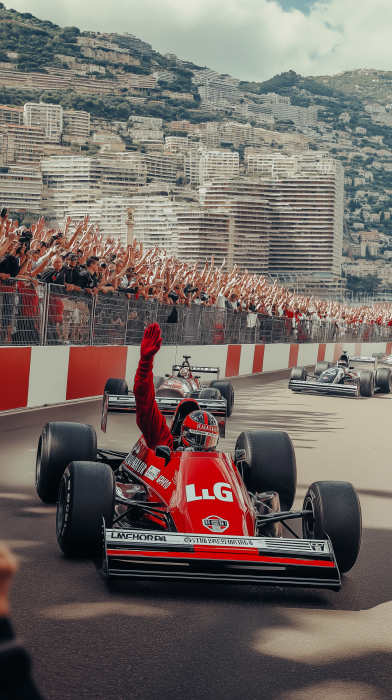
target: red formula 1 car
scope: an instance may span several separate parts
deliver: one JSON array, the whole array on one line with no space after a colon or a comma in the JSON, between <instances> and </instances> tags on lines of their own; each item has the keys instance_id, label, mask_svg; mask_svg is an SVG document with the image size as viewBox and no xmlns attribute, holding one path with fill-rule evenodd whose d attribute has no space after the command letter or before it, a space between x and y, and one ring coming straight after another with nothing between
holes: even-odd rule
<instances>
[{"instance_id":1,"label":"red formula 1 car","mask_svg":"<svg viewBox=\"0 0 392 700\"><path fill-rule=\"evenodd\" d=\"M57 537L60 548L68 556L103 557L103 569L107 577L130 577L142 579L196 580L340 589L341 574L351 569L359 553L361 538L361 509L355 489L350 483L329 481L314 482L309 488L301 510L291 511L296 491L296 465L293 447L288 434L279 431L251 430L241 433L237 440L234 453L184 451L178 449L182 422L198 405L194 399L184 399L178 407L170 428L175 442L173 451L162 445L151 451L141 436L128 455L97 448L96 434L92 426L72 423L48 423L43 429L38 446L36 476L37 493L44 502L58 502L56 521ZM288 522L294 519L302 520L302 538L298 537Z\"/></svg>"},{"instance_id":2,"label":"red formula 1 car","mask_svg":"<svg viewBox=\"0 0 392 700\"><path fill-rule=\"evenodd\" d=\"M185 356L182 365L173 365L172 374L168 374L164 377L154 376L155 398L161 412L168 415L174 415L180 402L185 398L196 398L202 410L207 410L215 416L220 424L221 436L224 437L224 430L226 417L231 417L234 405L234 390L230 381L218 379L220 371L218 367L204 366L191 366L189 362L191 356ZM127 382L123 379L109 378L106 383L104 391L107 395L107 412L136 412L136 402L133 392L129 391ZM194 373L217 375L217 379L212 381L208 387L200 383L200 376Z\"/></svg>"}]
</instances>

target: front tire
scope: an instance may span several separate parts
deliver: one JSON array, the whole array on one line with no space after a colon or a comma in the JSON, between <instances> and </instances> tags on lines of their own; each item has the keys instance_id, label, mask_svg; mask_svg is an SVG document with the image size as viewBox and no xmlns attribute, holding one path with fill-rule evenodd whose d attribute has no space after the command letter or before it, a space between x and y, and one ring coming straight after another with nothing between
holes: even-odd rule
<instances>
[{"instance_id":1,"label":"front tire","mask_svg":"<svg viewBox=\"0 0 392 700\"><path fill-rule=\"evenodd\" d=\"M330 367L333 365L329 362L325 361L318 361L315 366L314 375L316 376L320 376L324 370L331 368Z\"/></svg>"},{"instance_id":2,"label":"front tire","mask_svg":"<svg viewBox=\"0 0 392 700\"><path fill-rule=\"evenodd\" d=\"M109 378L106 382L105 386L104 391L111 395L128 395L128 385L125 379L113 378Z\"/></svg>"},{"instance_id":3,"label":"front tire","mask_svg":"<svg viewBox=\"0 0 392 700\"><path fill-rule=\"evenodd\" d=\"M341 573L346 573L354 566L360 550L362 530L361 508L357 493L351 483L335 481L322 481L311 484L304 499L303 509L312 511L314 519L308 518L303 518L303 535L305 539L324 539L327 534L332 543L338 567Z\"/></svg>"},{"instance_id":4,"label":"front tire","mask_svg":"<svg viewBox=\"0 0 392 700\"><path fill-rule=\"evenodd\" d=\"M374 372L370 370L365 370L360 373L360 392L361 396L366 397L372 397L374 393Z\"/></svg>"},{"instance_id":5,"label":"front tire","mask_svg":"<svg viewBox=\"0 0 392 700\"><path fill-rule=\"evenodd\" d=\"M104 518L106 526L110 528L113 523L115 488L115 480L113 472L108 465L100 463L76 461L70 464L65 471L60 484L56 518L56 533L59 546L63 553L70 556L98 557L102 555L103 539L102 527Z\"/></svg>"},{"instance_id":6,"label":"front tire","mask_svg":"<svg viewBox=\"0 0 392 700\"><path fill-rule=\"evenodd\" d=\"M392 374L390 368L383 367L376 371L376 378L375 382L377 387L381 393L388 394L392 391Z\"/></svg>"},{"instance_id":7,"label":"front tire","mask_svg":"<svg viewBox=\"0 0 392 700\"><path fill-rule=\"evenodd\" d=\"M294 450L291 440L287 433L281 431L265 430L252 430L241 433L237 439L235 449L245 449L245 464L243 472L243 478L246 488L253 493L258 492L275 491L279 494L281 509L285 511L291 509L295 498L297 478L296 462Z\"/></svg>"},{"instance_id":8,"label":"front tire","mask_svg":"<svg viewBox=\"0 0 392 700\"><path fill-rule=\"evenodd\" d=\"M94 462L97 457L97 438L93 426L85 424L62 422L52 422L45 425L39 439L36 463L36 490L39 497L44 503L53 503L57 501L60 482L65 469L73 460L83 460Z\"/></svg>"},{"instance_id":9,"label":"front tire","mask_svg":"<svg viewBox=\"0 0 392 700\"><path fill-rule=\"evenodd\" d=\"M222 397L226 399L227 405L227 417L230 417L232 415L234 404L234 389L230 381L220 380L215 380L210 383L210 389L214 388L218 389Z\"/></svg>"},{"instance_id":10,"label":"front tire","mask_svg":"<svg viewBox=\"0 0 392 700\"><path fill-rule=\"evenodd\" d=\"M307 372L305 368L303 367L293 367L291 371L290 379L292 380L305 381L307 380Z\"/></svg>"}]
</instances>

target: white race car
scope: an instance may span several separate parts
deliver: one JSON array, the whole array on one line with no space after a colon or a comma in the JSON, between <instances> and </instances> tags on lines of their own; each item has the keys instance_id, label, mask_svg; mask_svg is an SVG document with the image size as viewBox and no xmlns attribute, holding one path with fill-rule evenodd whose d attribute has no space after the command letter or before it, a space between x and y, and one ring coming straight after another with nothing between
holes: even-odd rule
<instances>
[{"instance_id":1,"label":"white race car","mask_svg":"<svg viewBox=\"0 0 392 700\"><path fill-rule=\"evenodd\" d=\"M392 391L392 371L390 367L378 367L378 361L387 364L386 359L379 356L369 357L348 356L348 352L344 351L335 366L325 361L318 361L313 375L308 375L305 367L293 367L288 387L294 392L300 392L304 391L313 393L332 394L347 396L356 396L371 397L376 392L387 394ZM375 366L371 369L365 367L370 363ZM365 365L355 368L354 365Z\"/></svg>"}]
</instances>

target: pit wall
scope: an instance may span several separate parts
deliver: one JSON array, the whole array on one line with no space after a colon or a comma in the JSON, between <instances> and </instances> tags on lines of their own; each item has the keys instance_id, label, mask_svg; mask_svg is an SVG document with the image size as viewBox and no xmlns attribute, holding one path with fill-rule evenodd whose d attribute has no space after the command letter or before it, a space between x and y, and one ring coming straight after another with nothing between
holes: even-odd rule
<instances>
[{"instance_id":1,"label":"pit wall","mask_svg":"<svg viewBox=\"0 0 392 700\"><path fill-rule=\"evenodd\" d=\"M84 398L101 396L108 377L125 378L132 388L140 351L138 346L85 346L81 347L59 346L34 346L30 347L0 347L0 411L51 405ZM336 361L344 348L351 355L371 356L375 352L392 354L392 343L285 344L202 346L163 346L156 357L154 364L154 375L163 376L171 371L172 365L181 363L184 355L190 355L194 365L220 367L220 377L234 377L287 369L298 365L303 366L313 365L318 360ZM212 380L213 375L204 375L201 379Z\"/></svg>"}]
</instances>

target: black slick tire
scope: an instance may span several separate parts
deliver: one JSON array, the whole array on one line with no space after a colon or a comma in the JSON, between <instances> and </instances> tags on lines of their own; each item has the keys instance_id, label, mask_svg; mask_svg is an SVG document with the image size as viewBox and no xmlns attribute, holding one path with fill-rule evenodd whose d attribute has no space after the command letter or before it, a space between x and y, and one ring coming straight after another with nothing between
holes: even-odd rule
<instances>
[{"instance_id":1,"label":"black slick tire","mask_svg":"<svg viewBox=\"0 0 392 700\"><path fill-rule=\"evenodd\" d=\"M230 417L232 415L234 404L234 389L230 381L222 380L215 380L210 383L210 389L214 388L218 389L222 397L226 399L227 405L227 417Z\"/></svg>"},{"instance_id":2,"label":"black slick tire","mask_svg":"<svg viewBox=\"0 0 392 700\"><path fill-rule=\"evenodd\" d=\"M252 430L241 433L237 439L235 449L245 449L245 462L242 475L246 487L251 493L270 491L275 491L279 494L281 509L285 511L291 509L295 498L297 478L296 462L294 450L290 437L284 431L262 430Z\"/></svg>"},{"instance_id":3,"label":"black slick tire","mask_svg":"<svg viewBox=\"0 0 392 700\"><path fill-rule=\"evenodd\" d=\"M113 523L115 487L115 480L113 472L108 465L102 463L75 461L70 464L65 471L61 480L57 507L56 522L56 533L59 546L63 553L69 556L96 557L102 556L103 546L103 518L106 526L110 528Z\"/></svg>"},{"instance_id":4,"label":"black slick tire","mask_svg":"<svg viewBox=\"0 0 392 700\"><path fill-rule=\"evenodd\" d=\"M97 457L97 439L94 427L87 424L60 422L52 422L46 424L43 429L38 444L36 464L36 490L39 497L44 503L53 503L57 501L60 482L64 471L70 462L76 460L95 461Z\"/></svg>"},{"instance_id":5,"label":"black slick tire","mask_svg":"<svg viewBox=\"0 0 392 700\"><path fill-rule=\"evenodd\" d=\"M365 370L360 373L360 393L362 397L372 397L374 393L374 372L371 370Z\"/></svg>"},{"instance_id":6,"label":"black slick tire","mask_svg":"<svg viewBox=\"0 0 392 700\"><path fill-rule=\"evenodd\" d=\"M392 389L392 374L391 369L387 367L382 367L384 368L379 368L376 372L375 384L378 389L380 393L389 394Z\"/></svg>"},{"instance_id":7,"label":"black slick tire","mask_svg":"<svg viewBox=\"0 0 392 700\"><path fill-rule=\"evenodd\" d=\"M104 391L111 395L128 395L128 386L127 382L123 379L115 378L109 378L106 382L105 386Z\"/></svg>"},{"instance_id":8,"label":"black slick tire","mask_svg":"<svg viewBox=\"0 0 392 700\"><path fill-rule=\"evenodd\" d=\"M292 380L305 381L307 380L307 373L305 368L303 367L293 367L291 371L290 379Z\"/></svg>"},{"instance_id":9,"label":"black slick tire","mask_svg":"<svg viewBox=\"0 0 392 700\"><path fill-rule=\"evenodd\" d=\"M220 393L218 389L219 388L203 388L200 392L198 399L204 400L202 399L208 400L216 400L220 398Z\"/></svg>"},{"instance_id":10,"label":"black slick tire","mask_svg":"<svg viewBox=\"0 0 392 700\"><path fill-rule=\"evenodd\" d=\"M320 376L322 372L331 367L333 365L329 362L325 361L318 361L315 366L314 375L316 376Z\"/></svg>"},{"instance_id":11,"label":"black slick tire","mask_svg":"<svg viewBox=\"0 0 392 700\"><path fill-rule=\"evenodd\" d=\"M303 509L312 511L314 520L307 518L303 518L303 535L305 539L324 539L327 534L332 543L338 567L341 573L346 573L354 566L360 550L362 531L362 521L360 504L357 493L351 483L335 481L321 481L312 483L305 496Z\"/></svg>"},{"instance_id":12,"label":"black slick tire","mask_svg":"<svg viewBox=\"0 0 392 700\"><path fill-rule=\"evenodd\" d=\"M153 379L154 387L155 391L164 383L165 379L164 377L156 376L154 375Z\"/></svg>"}]
</instances>

